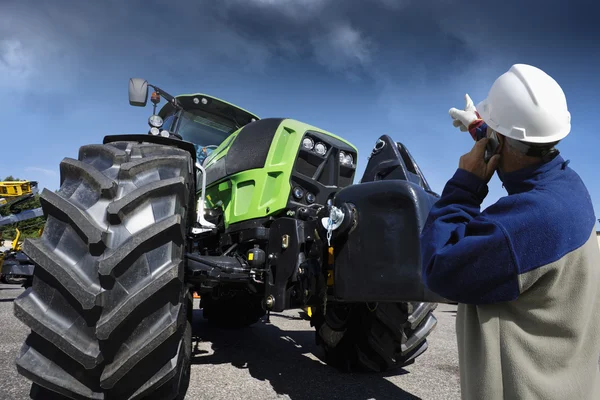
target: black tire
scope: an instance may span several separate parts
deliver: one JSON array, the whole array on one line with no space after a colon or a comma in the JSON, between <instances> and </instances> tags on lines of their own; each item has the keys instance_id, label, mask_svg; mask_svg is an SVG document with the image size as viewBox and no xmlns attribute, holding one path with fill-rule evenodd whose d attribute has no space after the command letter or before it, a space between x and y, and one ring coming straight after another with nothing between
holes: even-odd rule
<instances>
[{"instance_id":1,"label":"black tire","mask_svg":"<svg viewBox=\"0 0 600 400\"><path fill-rule=\"evenodd\" d=\"M202 295L201 302L201 307L203 310L203 317L213 324L217 327L231 329L247 327L255 323L266 314L261 302L261 298L248 295L237 295L230 297L222 297L214 300L211 295Z\"/></svg>"},{"instance_id":2,"label":"black tire","mask_svg":"<svg viewBox=\"0 0 600 400\"><path fill-rule=\"evenodd\" d=\"M16 361L18 372L33 381L31 398L112 399L131 399L148 398L165 399L184 398L190 371L192 298L184 282L184 256L186 228L194 217L194 166L190 154L180 149L147 143L118 142L112 144L82 146L77 160L66 158L60 163L61 185L57 193L45 190L40 197L47 220L42 237L24 242L24 251L35 264L32 286L15 300L15 315L32 329Z\"/></svg>"},{"instance_id":3,"label":"black tire","mask_svg":"<svg viewBox=\"0 0 600 400\"><path fill-rule=\"evenodd\" d=\"M326 363L347 372L381 372L411 364L427 349L428 343L426 338L436 326L437 321L432 312L438 306L434 303L381 303L377 304L328 304L324 315L324 307L314 310L310 324L316 328L316 343L324 350Z\"/></svg>"}]
</instances>

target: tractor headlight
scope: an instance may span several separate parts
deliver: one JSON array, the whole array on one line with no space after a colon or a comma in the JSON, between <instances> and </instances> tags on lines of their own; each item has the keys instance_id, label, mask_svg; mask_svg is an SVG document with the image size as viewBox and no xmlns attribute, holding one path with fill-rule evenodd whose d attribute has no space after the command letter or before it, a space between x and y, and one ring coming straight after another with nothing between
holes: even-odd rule
<instances>
[{"instance_id":1,"label":"tractor headlight","mask_svg":"<svg viewBox=\"0 0 600 400\"><path fill-rule=\"evenodd\" d=\"M297 199L301 199L304 195L304 191L301 187L297 186L293 188L293 196Z\"/></svg>"},{"instance_id":2,"label":"tractor headlight","mask_svg":"<svg viewBox=\"0 0 600 400\"><path fill-rule=\"evenodd\" d=\"M312 150L314 146L314 141L309 137L305 137L302 142L302 147L308 150Z\"/></svg>"},{"instance_id":3,"label":"tractor headlight","mask_svg":"<svg viewBox=\"0 0 600 400\"><path fill-rule=\"evenodd\" d=\"M353 158L351 154L345 154L345 158L343 162L342 160L342 164L349 166L351 166L355 163L354 162Z\"/></svg>"},{"instance_id":4,"label":"tractor headlight","mask_svg":"<svg viewBox=\"0 0 600 400\"><path fill-rule=\"evenodd\" d=\"M339 163L345 166L352 166L354 161L352 155L343 151L340 151L339 154Z\"/></svg>"},{"instance_id":5,"label":"tractor headlight","mask_svg":"<svg viewBox=\"0 0 600 400\"><path fill-rule=\"evenodd\" d=\"M160 128L163 124L163 120L160 116L156 115L152 115L151 117L150 115L148 122L151 127L153 127Z\"/></svg>"},{"instance_id":6,"label":"tractor headlight","mask_svg":"<svg viewBox=\"0 0 600 400\"><path fill-rule=\"evenodd\" d=\"M160 133L159 129L157 127L153 127L150 129L150 133L153 135L159 135Z\"/></svg>"},{"instance_id":7,"label":"tractor headlight","mask_svg":"<svg viewBox=\"0 0 600 400\"><path fill-rule=\"evenodd\" d=\"M316 143L314 147L314 151L318 154L322 156L326 154L327 150L327 148L324 143L319 142L317 143Z\"/></svg>"},{"instance_id":8,"label":"tractor headlight","mask_svg":"<svg viewBox=\"0 0 600 400\"><path fill-rule=\"evenodd\" d=\"M170 137L170 132L166 130L162 130L160 133L161 136L164 137Z\"/></svg>"},{"instance_id":9,"label":"tractor headlight","mask_svg":"<svg viewBox=\"0 0 600 400\"><path fill-rule=\"evenodd\" d=\"M316 198L316 196L312 193L308 192L306 196L306 199L309 204L313 204L315 202Z\"/></svg>"}]
</instances>

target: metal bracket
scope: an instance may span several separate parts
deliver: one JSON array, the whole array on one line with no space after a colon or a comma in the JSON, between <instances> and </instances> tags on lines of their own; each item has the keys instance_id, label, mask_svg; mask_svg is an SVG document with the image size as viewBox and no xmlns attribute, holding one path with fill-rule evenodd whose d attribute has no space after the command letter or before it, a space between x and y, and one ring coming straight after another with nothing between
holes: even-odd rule
<instances>
[{"instance_id":1,"label":"metal bracket","mask_svg":"<svg viewBox=\"0 0 600 400\"><path fill-rule=\"evenodd\" d=\"M203 166L198 162L195 163L196 168L198 168L202 174L202 181L201 196L197 204L197 222L200 224L201 228L205 228L207 229L202 229L198 232L194 232L195 229L197 230L198 228L193 228L191 233L200 233L205 232L212 229L217 226L211 223L204 218L205 193L206 187L206 172Z\"/></svg>"},{"instance_id":2,"label":"metal bracket","mask_svg":"<svg viewBox=\"0 0 600 400\"><path fill-rule=\"evenodd\" d=\"M327 230L327 236L328 246L331 246L331 240L333 231L340 227L344 219L345 215L343 211L335 206L331 206L330 213L329 217L325 217L321 219L321 223L323 227Z\"/></svg>"}]
</instances>

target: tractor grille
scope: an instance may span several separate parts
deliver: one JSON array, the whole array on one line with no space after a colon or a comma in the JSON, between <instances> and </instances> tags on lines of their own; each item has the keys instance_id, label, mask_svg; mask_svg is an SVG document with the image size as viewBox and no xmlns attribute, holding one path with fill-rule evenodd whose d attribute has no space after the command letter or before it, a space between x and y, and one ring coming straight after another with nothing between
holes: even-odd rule
<instances>
[{"instance_id":1,"label":"tractor grille","mask_svg":"<svg viewBox=\"0 0 600 400\"><path fill-rule=\"evenodd\" d=\"M314 203L323 204L340 188L352 185L355 172L355 165L357 156L356 151L345 143L333 137L317 132L307 131L303 139L309 138L312 142L312 148L307 148L301 145L291 178L292 189L299 186L304 192L315 195ZM340 151L350 154L355 161L352 167L341 164L339 160ZM289 197L292 202L302 204L310 204L306 197L300 198L294 197L293 190ZM321 149L325 149L324 154L319 154L316 150L318 145Z\"/></svg>"}]
</instances>

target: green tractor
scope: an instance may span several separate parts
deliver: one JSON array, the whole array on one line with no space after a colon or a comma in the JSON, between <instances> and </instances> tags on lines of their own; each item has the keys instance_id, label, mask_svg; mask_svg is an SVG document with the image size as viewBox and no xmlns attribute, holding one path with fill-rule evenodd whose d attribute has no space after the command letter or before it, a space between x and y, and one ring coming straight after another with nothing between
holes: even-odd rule
<instances>
[{"instance_id":1,"label":"green tractor","mask_svg":"<svg viewBox=\"0 0 600 400\"><path fill-rule=\"evenodd\" d=\"M410 364L427 349L427 337L437 324L432 312L442 299L426 289L421 281L419 235L429 210L439 196L432 191L407 149L387 136L380 137L372 151L362 181L353 185L358 150L344 139L307 124L287 118L262 118L224 101L204 94L173 96L140 78L129 81L129 104L145 107L152 86L153 113L148 134L107 136L101 144L81 146L77 159L65 158L60 165L60 189L56 192L45 190L40 197L47 220L42 237L24 242L24 251L35 264L33 283L15 302L15 315L32 329L17 359L17 371L32 381L31 398L112 399L183 399L190 377L193 293L200 294L204 318L218 327L244 327L259 321L266 313L305 308L329 364L351 370L381 371ZM156 108L162 97L167 102L157 114Z\"/></svg>"}]
</instances>

